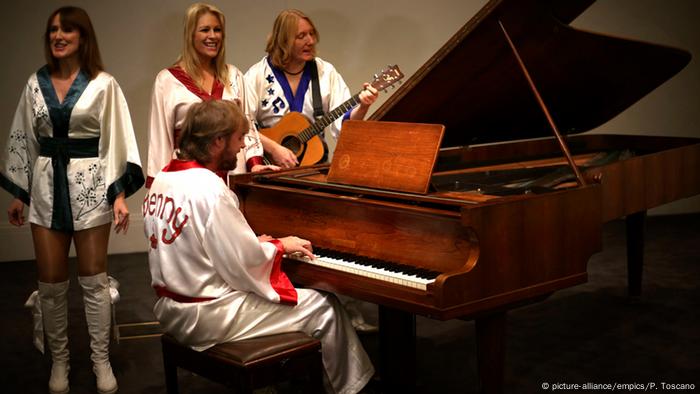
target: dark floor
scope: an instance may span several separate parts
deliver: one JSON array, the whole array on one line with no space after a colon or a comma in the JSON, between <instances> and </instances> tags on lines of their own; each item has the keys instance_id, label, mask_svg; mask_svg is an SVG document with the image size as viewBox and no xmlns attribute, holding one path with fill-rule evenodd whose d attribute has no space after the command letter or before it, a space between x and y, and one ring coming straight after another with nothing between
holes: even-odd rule
<instances>
[{"instance_id":1,"label":"dark floor","mask_svg":"<svg viewBox=\"0 0 700 394\"><path fill-rule=\"evenodd\" d=\"M618 221L605 225L603 239L604 251L594 256L588 264L589 282L557 293L543 302L509 312L505 386L508 393L542 393L544 384L655 384L660 391L663 384L692 384L700 388L700 215L648 217L646 253L642 297L627 297L624 222ZM0 263L0 279L2 286L0 337L0 393L44 393L50 368L50 357L39 353L32 347L30 314L22 305L35 286L35 265L30 262ZM418 393L475 393L477 385L473 322L456 321L438 322L418 317ZM165 393L159 339L149 338L124 340L112 344L111 359L122 393ZM120 280L122 299L117 308L117 321L121 323L152 320L151 306L155 299L149 284L146 254L110 256L110 274ZM70 294L71 393L95 393L88 352L87 336L79 287L73 278ZM182 393L225 393L224 388L193 375L180 372ZM368 353L376 359L377 336L363 336ZM561 392L609 392L613 390L557 390ZM368 307L370 317L376 317L375 309ZM618 386L617 390L631 391Z\"/></svg>"}]
</instances>

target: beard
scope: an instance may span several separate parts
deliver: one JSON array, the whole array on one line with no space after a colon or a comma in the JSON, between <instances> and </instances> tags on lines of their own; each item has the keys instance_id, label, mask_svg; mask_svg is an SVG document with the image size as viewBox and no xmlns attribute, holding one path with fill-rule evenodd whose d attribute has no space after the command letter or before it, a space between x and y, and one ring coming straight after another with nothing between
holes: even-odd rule
<instances>
[{"instance_id":1,"label":"beard","mask_svg":"<svg viewBox=\"0 0 700 394\"><path fill-rule=\"evenodd\" d=\"M237 165L237 158L235 155L233 156L222 157L220 164L219 162L218 170L221 171L230 171L235 169Z\"/></svg>"},{"instance_id":2,"label":"beard","mask_svg":"<svg viewBox=\"0 0 700 394\"><path fill-rule=\"evenodd\" d=\"M230 171L235 169L237 165L237 153L231 151L230 147L230 143L227 141L225 146L218 167L217 165L219 171Z\"/></svg>"}]
</instances>

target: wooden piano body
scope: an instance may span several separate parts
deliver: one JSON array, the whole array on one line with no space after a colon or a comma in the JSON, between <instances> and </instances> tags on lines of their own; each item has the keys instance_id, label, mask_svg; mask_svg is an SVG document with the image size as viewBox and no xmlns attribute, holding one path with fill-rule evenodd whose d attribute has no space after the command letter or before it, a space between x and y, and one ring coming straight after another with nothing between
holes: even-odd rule
<instances>
[{"instance_id":1,"label":"wooden piano body","mask_svg":"<svg viewBox=\"0 0 700 394\"><path fill-rule=\"evenodd\" d=\"M363 186L343 185L327 182L328 164L263 175L243 175L232 179L244 213L255 232L278 236L293 234L309 239L317 246L439 271L441 275L424 291L286 259L284 269L296 284L352 296L380 305L380 372L388 391L405 392L412 389L416 313L441 320L463 318L476 320L480 383L484 392L501 392L502 386L506 310L545 298L554 291L586 282L586 261L601 248L601 224L627 216L631 293L640 291L644 216L648 208L700 193L700 139L614 135L575 135L603 124L680 71L691 57L682 50L576 30L567 25L593 2L589 0L493 0L486 5L373 114L371 121L388 122L435 123L446 127L428 194L413 194ZM543 104L584 176L584 184L574 176L543 112ZM543 102L540 106L505 36L510 37Z\"/></svg>"},{"instance_id":2,"label":"wooden piano body","mask_svg":"<svg viewBox=\"0 0 700 394\"><path fill-rule=\"evenodd\" d=\"M449 197L400 195L379 190L359 192L341 185L313 185L314 179L324 179L327 166L317 166L271 175L254 183L238 183L236 187L242 201L243 211L253 229L276 237L291 233L313 241L315 246L436 270L443 273L424 291L370 279L354 280L353 275L321 268L310 269L306 264L289 261L284 269L297 283L348 295L379 304L443 320L471 316L495 308L550 293L555 290L586 282L586 260L600 248L600 214L599 185L532 196L499 197L497 203L472 201ZM566 209L571 206L583 206L583 209Z\"/></svg>"}]
</instances>

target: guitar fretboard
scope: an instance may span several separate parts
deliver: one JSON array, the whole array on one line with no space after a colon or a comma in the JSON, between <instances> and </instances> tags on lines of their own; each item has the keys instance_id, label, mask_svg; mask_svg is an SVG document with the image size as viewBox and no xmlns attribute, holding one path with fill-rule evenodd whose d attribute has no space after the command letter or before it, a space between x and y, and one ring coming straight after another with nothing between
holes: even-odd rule
<instances>
[{"instance_id":1,"label":"guitar fretboard","mask_svg":"<svg viewBox=\"0 0 700 394\"><path fill-rule=\"evenodd\" d=\"M315 136L319 134L330 124L355 106L360 102L358 93L330 112L317 120L310 126L300 132L298 136L301 142L304 143L308 141Z\"/></svg>"}]
</instances>

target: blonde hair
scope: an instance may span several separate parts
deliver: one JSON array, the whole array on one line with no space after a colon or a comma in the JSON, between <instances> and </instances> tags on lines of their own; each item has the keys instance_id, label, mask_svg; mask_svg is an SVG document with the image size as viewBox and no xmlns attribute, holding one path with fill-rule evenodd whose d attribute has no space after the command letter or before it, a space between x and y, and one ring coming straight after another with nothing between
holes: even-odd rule
<instances>
[{"instance_id":1,"label":"blonde hair","mask_svg":"<svg viewBox=\"0 0 700 394\"><path fill-rule=\"evenodd\" d=\"M208 163L211 159L209 148L212 142L219 137L227 137L240 130L244 133L248 130L247 120L238 104L228 100L207 100L193 104L188 110L183 124L179 150L177 153L178 159L187 160L195 160L203 164Z\"/></svg>"},{"instance_id":2,"label":"blonde hair","mask_svg":"<svg viewBox=\"0 0 700 394\"><path fill-rule=\"evenodd\" d=\"M320 36L314 24L309 17L305 15L302 11L294 9L289 9L281 12L277 17L273 25L273 29L268 38L265 50L273 66L280 68L284 68L291 59L292 50L297 32L299 19L304 19L311 25L316 42L320 42Z\"/></svg>"},{"instance_id":3,"label":"blonde hair","mask_svg":"<svg viewBox=\"0 0 700 394\"><path fill-rule=\"evenodd\" d=\"M202 88L203 80L200 61L194 45L194 35L200 17L208 13L214 15L218 20L221 26L222 34L219 51L213 62L214 70L215 73L214 78L222 83L226 88L230 84L229 75L225 58L225 15L215 6L203 3L194 3L186 10L184 22L184 36L182 53L177 60L175 64L181 64L185 72L192 77L195 82Z\"/></svg>"}]
</instances>

